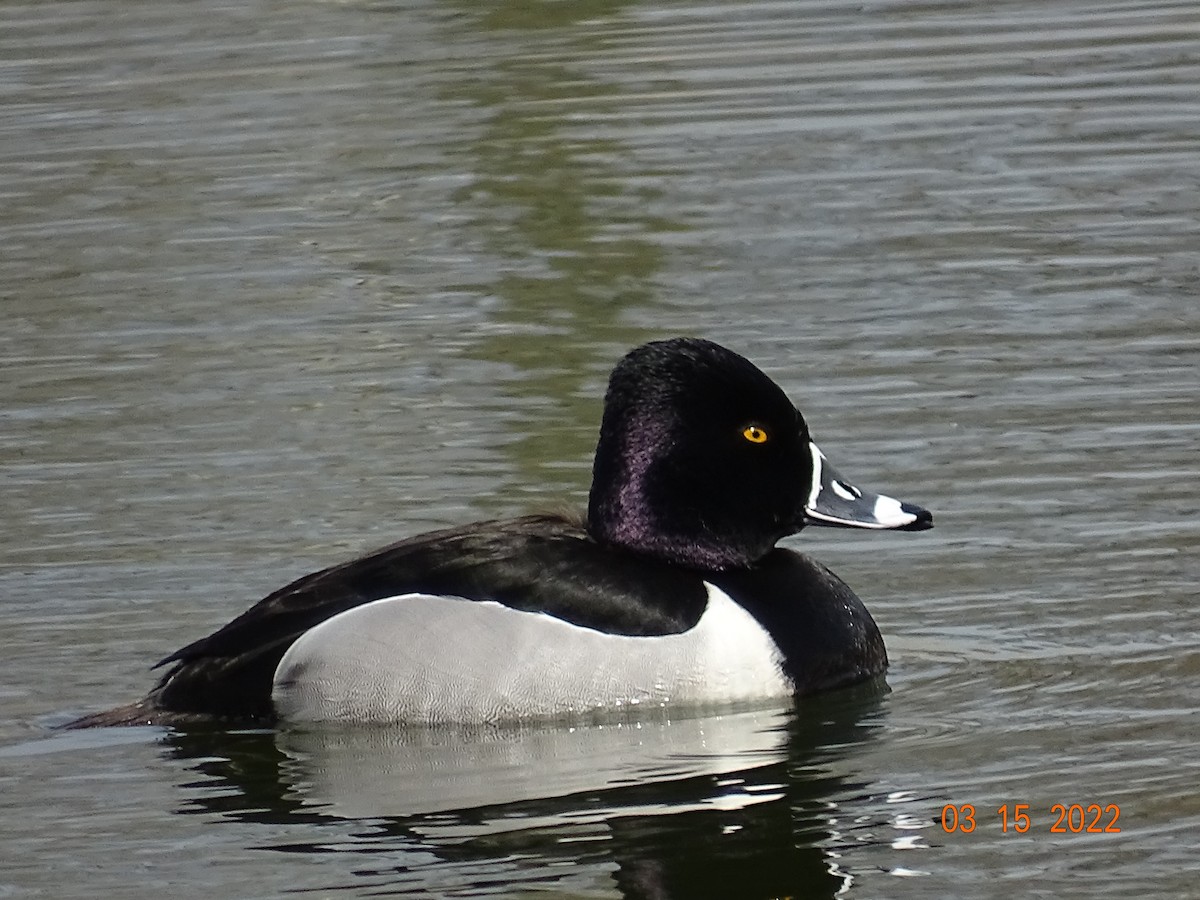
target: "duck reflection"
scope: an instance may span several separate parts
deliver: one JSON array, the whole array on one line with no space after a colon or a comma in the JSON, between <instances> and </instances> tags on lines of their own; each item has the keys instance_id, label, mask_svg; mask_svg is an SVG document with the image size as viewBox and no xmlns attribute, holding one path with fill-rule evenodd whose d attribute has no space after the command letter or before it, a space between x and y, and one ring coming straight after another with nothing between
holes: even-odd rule
<instances>
[{"instance_id":1,"label":"duck reflection","mask_svg":"<svg viewBox=\"0 0 1200 900\"><path fill-rule=\"evenodd\" d=\"M355 875L379 890L399 889L407 895L439 895L449 884L563 888L565 872L591 896L607 883L604 895L639 900L716 897L833 897L846 889L849 877L838 860L860 842L841 823L863 817L853 807L872 787L849 776L848 759L881 727L882 681L790 706L684 719L645 717L562 726L456 730L381 729L227 732L200 730L172 733L167 740L173 754L207 777L190 783L183 812L219 813L243 821L315 827L308 839L272 848L287 852L363 854ZM362 826L350 843L333 837L325 827L333 824Z\"/></svg>"}]
</instances>

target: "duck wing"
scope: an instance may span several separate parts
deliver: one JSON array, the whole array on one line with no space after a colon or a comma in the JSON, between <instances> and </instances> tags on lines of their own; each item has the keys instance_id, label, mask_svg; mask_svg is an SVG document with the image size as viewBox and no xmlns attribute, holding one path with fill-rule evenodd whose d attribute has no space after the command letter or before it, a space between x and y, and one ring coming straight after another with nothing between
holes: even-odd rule
<instances>
[{"instance_id":1,"label":"duck wing","mask_svg":"<svg viewBox=\"0 0 1200 900\"><path fill-rule=\"evenodd\" d=\"M155 711L265 722L275 719L271 701L272 678L282 656L301 634L341 612L376 600L411 593L460 598L465 601L494 601L518 610L546 613L578 626L623 635L660 635L680 633L694 626L704 611L707 594L701 575L595 543L580 524L560 516L530 516L517 519L486 522L420 535L305 576L277 590L215 632L180 649L156 664L170 667L142 705Z\"/></svg>"}]
</instances>

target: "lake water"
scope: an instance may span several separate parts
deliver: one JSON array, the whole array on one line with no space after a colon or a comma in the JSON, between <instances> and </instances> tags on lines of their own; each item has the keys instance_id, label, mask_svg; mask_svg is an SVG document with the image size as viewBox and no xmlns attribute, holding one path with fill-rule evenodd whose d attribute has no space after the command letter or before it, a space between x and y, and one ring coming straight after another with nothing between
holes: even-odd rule
<instances>
[{"instance_id":1,"label":"lake water","mask_svg":"<svg viewBox=\"0 0 1200 900\"><path fill-rule=\"evenodd\" d=\"M1200 6L1187 2L536 2L8 2L0 12L0 631L0 897L324 896L630 898L1200 897L1200 615L1196 610L1200 537ZM785 708L594 726L467 732L54 731L71 716L137 698L154 680L147 666L298 575L420 530L585 501L605 374L629 346L675 333L707 336L751 356L797 399L823 449L848 477L933 509L938 528L918 535L809 530L786 543L819 556L855 588L879 621L893 662L886 682Z\"/></svg>"}]
</instances>

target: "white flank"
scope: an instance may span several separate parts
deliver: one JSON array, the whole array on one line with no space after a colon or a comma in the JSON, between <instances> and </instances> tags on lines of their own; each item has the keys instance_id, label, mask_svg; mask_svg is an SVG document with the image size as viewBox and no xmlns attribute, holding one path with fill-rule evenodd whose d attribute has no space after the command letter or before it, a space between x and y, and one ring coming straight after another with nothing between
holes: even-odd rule
<instances>
[{"instance_id":1,"label":"white flank","mask_svg":"<svg viewBox=\"0 0 1200 900\"><path fill-rule=\"evenodd\" d=\"M692 706L753 701L790 695L791 685L782 674L777 646L752 616L718 588L708 584L708 605L698 624L686 633L648 637L614 635L575 626L546 614L516 611L497 603L413 594L378 600L336 615L302 635L285 654L274 675L273 700L282 719L296 721L386 722L420 724L468 724L560 717L646 705Z\"/></svg>"}]
</instances>

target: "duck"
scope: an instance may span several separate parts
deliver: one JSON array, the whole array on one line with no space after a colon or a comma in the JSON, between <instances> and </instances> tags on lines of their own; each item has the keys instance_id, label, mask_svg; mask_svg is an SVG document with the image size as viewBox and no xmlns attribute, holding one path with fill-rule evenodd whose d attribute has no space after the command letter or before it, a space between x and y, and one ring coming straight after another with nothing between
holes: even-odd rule
<instances>
[{"instance_id":1,"label":"duck","mask_svg":"<svg viewBox=\"0 0 1200 900\"><path fill-rule=\"evenodd\" d=\"M807 526L919 532L934 525L928 509L856 487L829 464L796 406L773 380L740 354L704 338L682 337L647 343L628 352L612 370L605 396L586 515L540 514L480 522L417 535L299 578L273 592L212 633L185 645L156 664L165 671L143 700L72 722L75 727L142 724L181 725L205 721L259 725L345 723L429 726L541 721L604 714L764 703L842 688L881 676L889 664L881 633L862 601L845 582L814 558L777 544Z\"/></svg>"}]
</instances>

